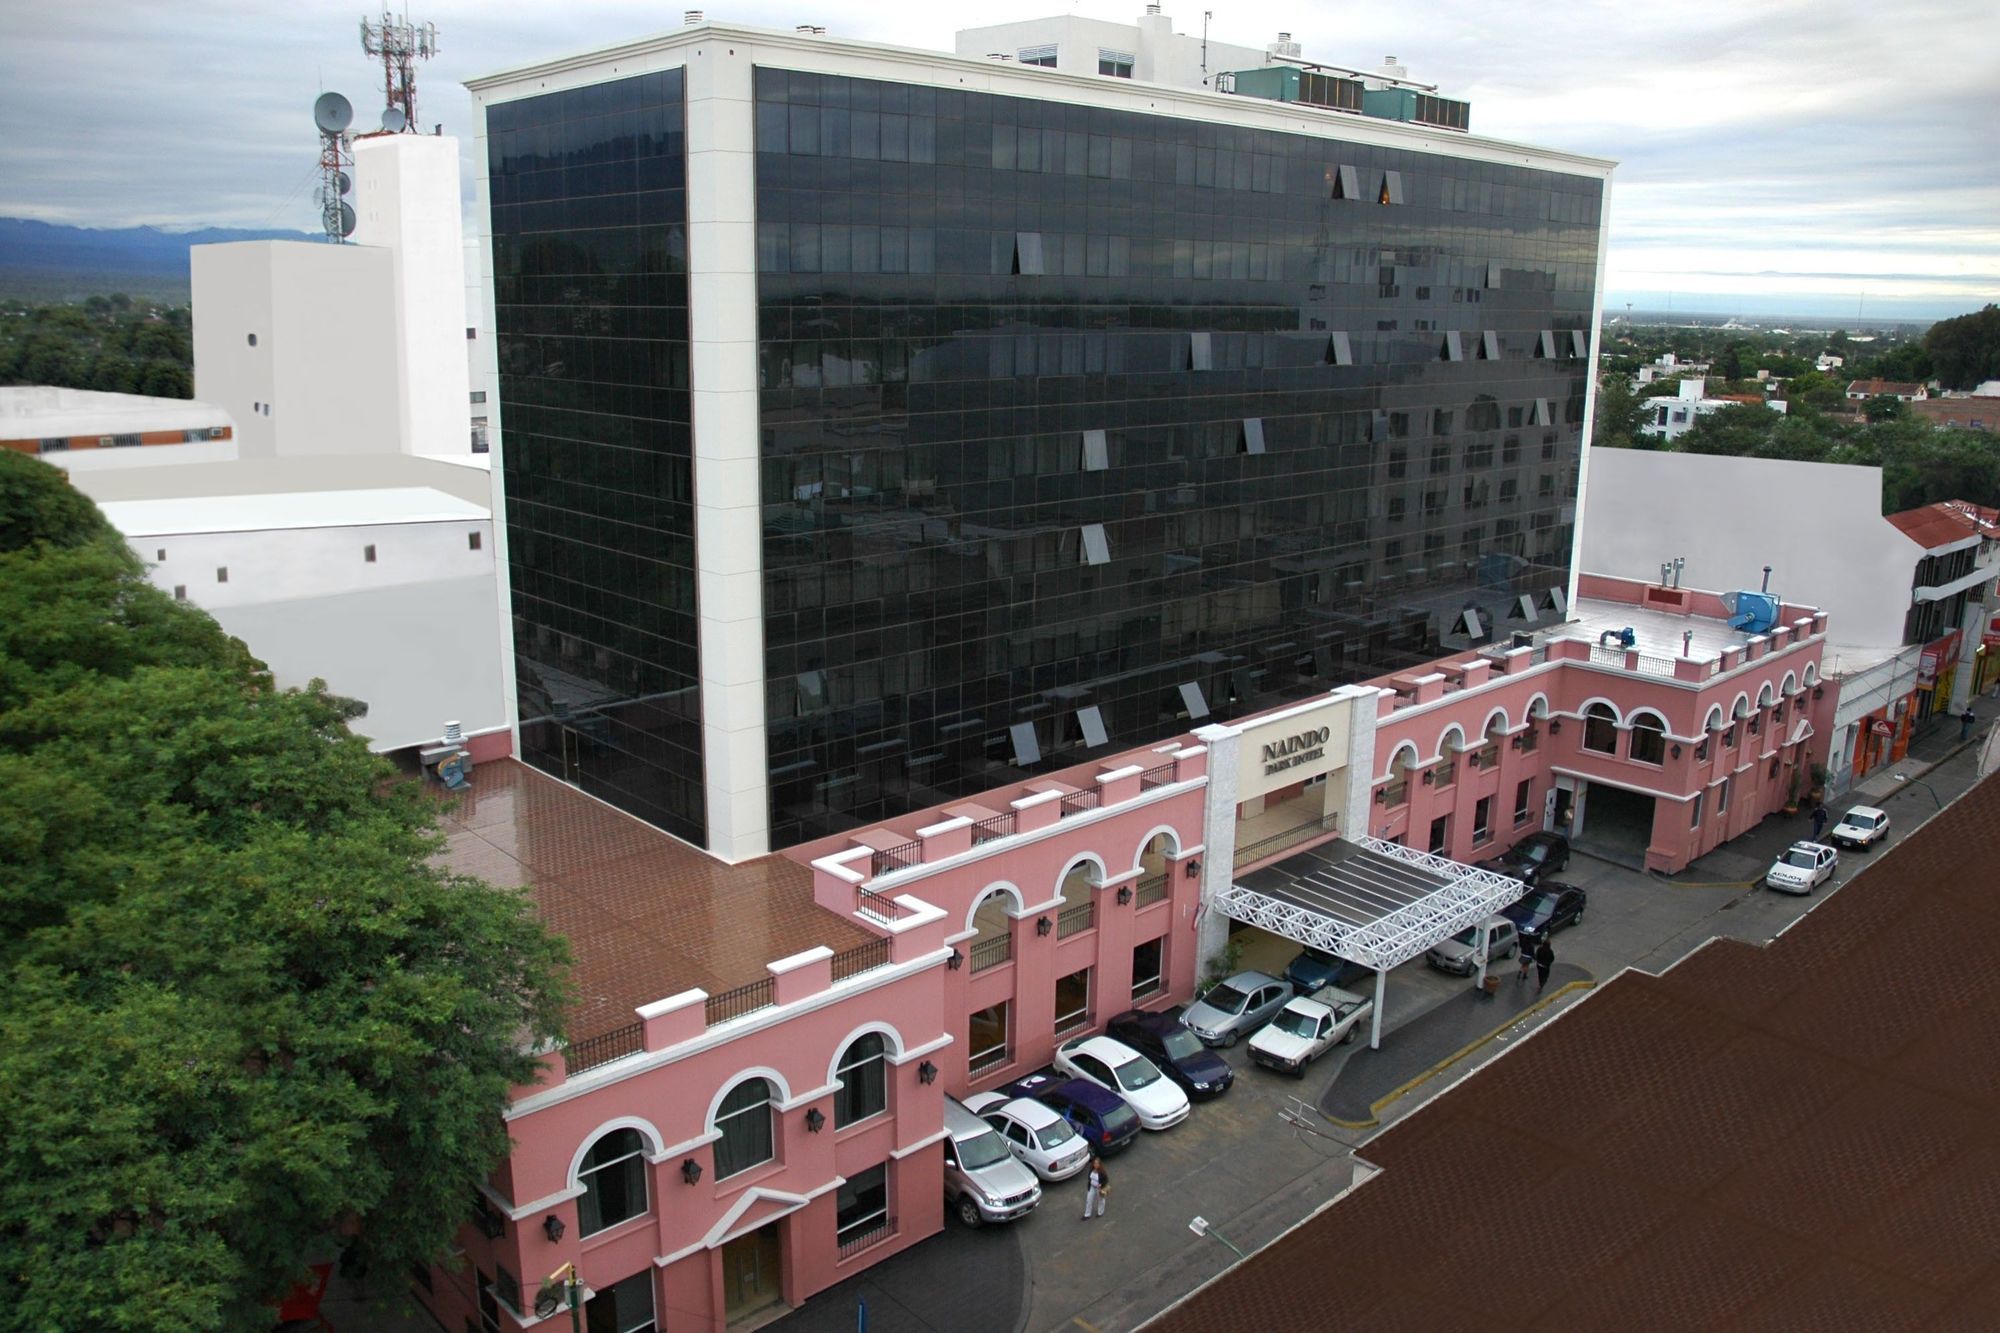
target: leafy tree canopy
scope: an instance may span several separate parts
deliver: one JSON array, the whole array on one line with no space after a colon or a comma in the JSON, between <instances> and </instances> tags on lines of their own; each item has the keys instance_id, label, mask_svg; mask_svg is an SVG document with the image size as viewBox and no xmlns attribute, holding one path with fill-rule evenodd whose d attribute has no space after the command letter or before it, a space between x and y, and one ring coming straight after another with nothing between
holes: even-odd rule
<instances>
[{"instance_id":1,"label":"leafy tree canopy","mask_svg":"<svg viewBox=\"0 0 2000 1333\"><path fill-rule=\"evenodd\" d=\"M206 615L155 590L94 509L38 460L0 461L0 958L8 1002L0 1008L0 1084L8 1088L9 1133L0 1149L0 1270L12 1284L11 1306L50 1330L268 1329L271 1300L300 1278L308 1255L337 1236L389 1272L444 1254L473 1190L505 1152L504 1098L534 1070L528 1050L558 1034L564 954L520 896L436 868L435 807L345 729L349 708L321 687L283 691Z\"/></svg>"},{"instance_id":2,"label":"leafy tree canopy","mask_svg":"<svg viewBox=\"0 0 2000 1333\"><path fill-rule=\"evenodd\" d=\"M1925 336L1924 347L1938 377L1946 388L1968 390L1987 380L2000 379L2000 306L1989 304L1980 311L1934 324Z\"/></svg>"}]
</instances>

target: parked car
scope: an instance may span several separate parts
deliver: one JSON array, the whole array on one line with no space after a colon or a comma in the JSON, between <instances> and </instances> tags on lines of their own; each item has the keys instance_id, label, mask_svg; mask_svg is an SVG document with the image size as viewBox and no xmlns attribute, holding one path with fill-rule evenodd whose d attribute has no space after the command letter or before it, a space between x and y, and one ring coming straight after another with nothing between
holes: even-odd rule
<instances>
[{"instance_id":1,"label":"parked car","mask_svg":"<svg viewBox=\"0 0 2000 1333\"><path fill-rule=\"evenodd\" d=\"M1516 902L1502 909L1500 915L1513 923L1523 941L1533 943L1544 935L1581 923L1587 902L1587 894L1582 888L1551 880L1533 889Z\"/></svg>"},{"instance_id":2,"label":"parked car","mask_svg":"<svg viewBox=\"0 0 2000 1333\"><path fill-rule=\"evenodd\" d=\"M1838 853L1832 846L1806 841L1795 843L1777 858L1765 876L1765 885L1771 889L1794 894L1809 894L1820 884L1830 880L1838 863Z\"/></svg>"},{"instance_id":3,"label":"parked car","mask_svg":"<svg viewBox=\"0 0 2000 1333\"><path fill-rule=\"evenodd\" d=\"M1291 984L1298 995L1309 995L1328 986L1352 989L1361 984L1373 984L1373 969L1308 946L1293 958L1283 974L1283 979Z\"/></svg>"},{"instance_id":4,"label":"parked car","mask_svg":"<svg viewBox=\"0 0 2000 1333\"><path fill-rule=\"evenodd\" d=\"M1439 970L1465 976L1473 975L1476 970L1475 949L1477 927L1469 927L1430 949L1425 957L1429 965ZM1497 962L1512 955L1520 944L1517 928L1512 921L1496 915L1485 924L1489 932L1488 963Z\"/></svg>"},{"instance_id":5,"label":"parked car","mask_svg":"<svg viewBox=\"0 0 2000 1333\"><path fill-rule=\"evenodd\" d=\"M1055 1182L1070 1178L1087 1168L1091 1152L1089 1143L1052 1108L1031 1098L1011 1097L1001 1092L987 1092L968 1097L963 1105L983 1119L999 1133L1013 1155L1044 1181Z\"/></svg>"},{"instance_id":6,"label":"parked car","mask_svg":"<svg viewBox=\"0 0 2000 1333\"><path fill-rule=\"evenodd\" d=\"M1059 1114L1100 1156L1111 1157L1130 1145L1138 1136L1142 1127L1137 1113L1123 1098L1087 1080L1048 1073L1034 1073L1017 1080L1001 1090L1009 1096L1033 1098Z\"/></svg>"},{"instance_id":7,"label":"parked car","mask_svg":"<svg viewBox=\"0 0 2000 1333\"><path fill-rule=\"evenodd\" d=\"M1553 831L1540 831L1529 834L1500 855L1477 863L1477 868L1508 875L1532 886L1545 874L1551 874L1565 868L1570 856L1569 842L1564 835Z\"/></svg>"},{"instance_id":8,"label":"parked car","mask_svg":"<svg viewBox=\"0 0 2000 1333\"><path fill-rule=\"evenodd\" d=\"M1085 1035L1059 1044L1053 1062L1059 1072L1088 1080L1122 1097L1135 1110L1144 1129L1164 1130L1186 1119L1191 1109L1187 1094L1143 1054L1110 1037Z\"/></svg>"},{"instance_id":9,"label":"parked car","mask_svg":"<svg viewBox=\"0 0 2000 1333\"><path fill-rule=\"evenodd\" d=\"M1040 1202L1042 1191L1034 1173L1017 1161L1004 1141L990 1125L954 1099L946 1097L944 1109L944 1199L966 1226L976 1228L984 1223L1010 1220L1030 1213Z\"/></svg>"},{"instance_id":10,"label":"parked car","mask_svg":"<svg viewBox=\"0 0 2000 1333\"><path fill-rule=\"evenodd\" d=\"M1292 995L1289 984L1259 972L1246 971L1237 973L1217 984L1194 1002L1181 1016L1181 1023L1208 1045L1229 1047L1264 1025Z\"/></svg>"},{"instance_id":11,"label":"parked car","mask_svg":"<svg viewBox=\"0 0 2000 1333\"><path fill-rule=\"evenodd\" d=\"M1890 824L1890 816L1884 811L1874 807L1857 806L1849 809L1828 833L1830 843L1851 848L1868 848L1879 842L1886 840Z\"/></svg>"},{"instance_id":12,"label":"parked car","mask_svg":"<svg viewBox=\"0 0 2000 1333\"><path fill-rule=\"evenodd\" d=\"M1206 1048L1173 1014L1132 1010L1110 1019L1106 1034L1149 1057L1195 1101L1219 1096L1233 1084L1234 1072L1226 1060Z\"/></svg>"},{"instance_id":13,"label":"parked car","mask_svg":"<svg viewBox=\"0 0 2000 1333\"><path fill-rule=\"evenodd\" d=\"M1308 1063L1336 1045L1352 1040L1373 1010L1373 1001L1368 997L1336 987L1325 987L1310 996L1290 999L1268 1025L1258 1031L1249 1042L1249 1054L1258 1064L1302 1077Z\"/></svg>"}]
</instances>

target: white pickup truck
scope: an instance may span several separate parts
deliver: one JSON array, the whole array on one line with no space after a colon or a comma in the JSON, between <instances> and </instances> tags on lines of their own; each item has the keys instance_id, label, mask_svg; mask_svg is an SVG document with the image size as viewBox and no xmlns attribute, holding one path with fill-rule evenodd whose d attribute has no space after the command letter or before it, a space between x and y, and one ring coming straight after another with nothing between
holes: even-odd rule
<instances>
[{"instance_id":1,"label":"white pickup truck","mask_svg":"<svg viewBox=\"0 0 2000 1333\"><path fill-rule=\"evenodd\" d=\"M1248 1049L1253 1060L1261 1065L1300 1076L1311 1061L1335 1045L1352 1039L1373 1010L1373 999L1335 987L1325 987L1309 997L1298 997L1289 1001L1272 1020L1251 1038Z\"/></svg>"}]
</instances>

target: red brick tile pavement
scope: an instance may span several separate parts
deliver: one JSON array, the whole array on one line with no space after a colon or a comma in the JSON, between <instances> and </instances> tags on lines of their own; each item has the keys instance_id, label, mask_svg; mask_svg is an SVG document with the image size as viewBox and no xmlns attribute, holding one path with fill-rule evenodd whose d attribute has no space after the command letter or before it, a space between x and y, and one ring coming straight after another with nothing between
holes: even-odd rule
<instances>
[{"instance_id":1,"label":"red brick tile pavement","mask_svg":"<svg viewBox=\"0 0 2000 1333\"><path fill-rule=\"evenodd\" d=\"M472 787L443 818L448 844L442 860L450 869L509 887L526 886L550 927L568 938L576 961L572 975L578 994L569 1025L576 1040L630 1024L637 1007L693 987L716 993L767 977L766 964L821 944L839 953L876 937L813 902L810 868L778 855L730 866L518 762L510 760L481 765Z\"/></svg>"}]
</instances>

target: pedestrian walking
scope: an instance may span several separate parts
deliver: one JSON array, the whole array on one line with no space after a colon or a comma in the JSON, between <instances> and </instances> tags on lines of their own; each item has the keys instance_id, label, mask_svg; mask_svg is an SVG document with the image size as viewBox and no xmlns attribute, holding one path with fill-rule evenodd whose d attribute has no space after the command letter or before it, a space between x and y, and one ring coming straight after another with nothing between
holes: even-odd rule
<instances>
[{"instance_id":1,"label":"pedestrian walking","mask_svg":"<svg viewBox=\"0 0 2000 1333\"><path fill-rule=\"evenodd\" d=\"M1961 725L1960 741L1962 742L1968 739L1971 729L1976 720L1976 715L1969 705L1960 717Z\"/></svg>"},{"instance_id":2,"label":"pedestrian walking","mask_svg":"<svg viewBox=\"0 0 2000 1333\"><path fill-rule=\"evenodd\" d=\"M1108 1196L1108 1175L1100 1158L1093 1152L1087 1173L1088 1185L1082 1219L1088 1220L1094 1215L1100 1217L1104 1215Z\"/></svg>"},{"instance_id":3,"label":"pedestrian walking","mask_svg":"<svg viewBox=\"0 0 2000 1333\"><path fill-rule=\"evenodd\" d=\"M1535 949L1534 960L1538 978L1538 993L1545 988L1556 956L1549 940L1545 935Z\"/></svg>"},{"instance_id":4,"label":"pedestrian walking","mask_svg":"<svg viewBox=\"0 0 2000 1333\"><path fill-rule=\"evenodd\" d=\"M1828 813L1823 803L1816 803L1811 815L1812 823L1812 840L1816 842L1820 841L1828 820Z\"/></svg>"},{"instance_id":5,"label":"pedestrian walking","mask_svg":"<svg viewBox=\"0 0 2000 1333\"><path fill-rule=\"evenodd\" d=\"M1531 973L1533 966L1533 950L1528 942L1523 941L1517 952L1518 965L1517 976L1517 984L1525 982Z\"/></svg>"}]
</instances>

